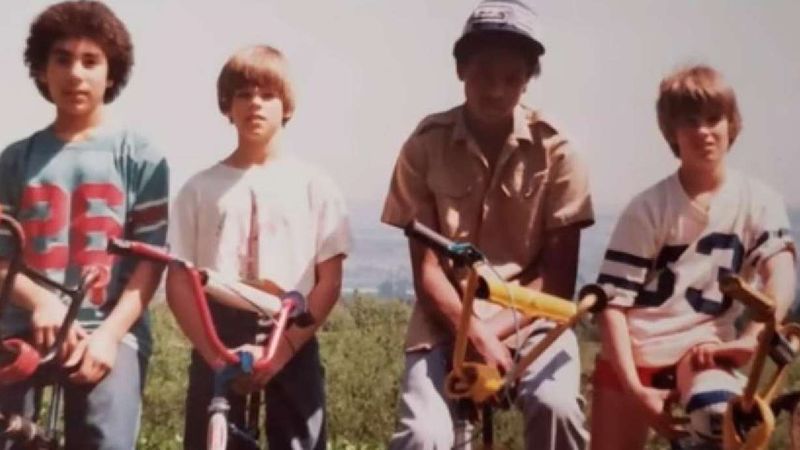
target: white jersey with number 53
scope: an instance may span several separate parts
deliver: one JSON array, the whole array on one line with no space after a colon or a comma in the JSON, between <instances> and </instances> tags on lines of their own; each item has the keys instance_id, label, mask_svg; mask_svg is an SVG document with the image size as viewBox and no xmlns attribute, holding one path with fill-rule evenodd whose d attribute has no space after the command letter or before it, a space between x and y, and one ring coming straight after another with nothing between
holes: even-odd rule
<instances>
[{"instance_id":1,"label":"white jersey with number 53","mask_svg":"<svg viewBox=\"0 0 800 450\"><path fill-rule=\"evenodd\" d=\"M659 367L675 364L688 349L699 343L729 341L736 337L734 322L743 310L742 306L720 292L718 280L723 273L734 272L753 282L761 264L773 255L785 249L794 250L787 213L781 197L770 188L735 171L728 170L724 184L714 197L707 211L692 202L685 192L676 173L664 179L636 196L623 212L614 231L600 271L598 283L613 285L618 293L610 304L625 308L635 363L638 367Z\"/></svg>"}]
</instances>

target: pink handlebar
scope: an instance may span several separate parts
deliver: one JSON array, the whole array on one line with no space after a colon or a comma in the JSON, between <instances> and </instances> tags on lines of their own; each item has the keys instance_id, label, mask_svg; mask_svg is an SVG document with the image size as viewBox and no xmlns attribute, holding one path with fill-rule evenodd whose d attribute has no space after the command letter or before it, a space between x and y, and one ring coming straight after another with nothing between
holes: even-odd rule
<instances>
[{"instance_id":1,"label":"pink handlebar","mask_svg":"<svg viewBox=\"0 0 800 450\"><path fill-rule=\"evenodd\" d=\"M218 368L223 365L235 365L240 363L240 358L221 341L213 322L204 287L206 280L207 273L195 267L189 262L170 253L167 249L139 242L116 239L111 239L108 246L109 252L123 255L127 255L159 263L171 264L187 271L193 300L193 310L199 319L202 335L208 343L213 357L202 355L212 367ZM280 310L273 317L275 324L270 337L264 345L264 354L255 362L253 367L255 372L261 372L267 369L275 356L279 342L295 309L303 306L290 293L282 297ZM193 342L194 346L200 351L198 343ZM173 308L173 312L180 321L177 313Z\"/></svg>"}]
</instances>

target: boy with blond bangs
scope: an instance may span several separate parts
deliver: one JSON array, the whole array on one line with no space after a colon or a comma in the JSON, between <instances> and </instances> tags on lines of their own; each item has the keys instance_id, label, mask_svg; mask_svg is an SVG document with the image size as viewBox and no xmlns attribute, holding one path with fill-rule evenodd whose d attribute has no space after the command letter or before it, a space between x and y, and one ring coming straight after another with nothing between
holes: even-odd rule
<instances>
[{"instance_id":1,"label":"boy with blond bangs","mask_svg":"<svg viewBox=\"0 0 800 450\"><path fill-rule=\"evenodd\" d=\"M0 156L0 206L21 223L28 240L23 252L26 262L52 279L74 287L86 270L96 270L103 275L84 303L61 351L64 367L70 369L65 384L65 440L68 449L131 449L135 446L146 367L152 346L146 309L162 274L160 265L117 259L105 253L107 239L120 236L162 246L166 238L168 179L166 159L142 137L126 129L118 129L107 126L104 104L113 101L127 83L133 60L132 41L123 23L104 4L94 1L69 1L49 6L32 23L23 58L42 97L55 105L55 120L50 125L7 147ZM20 274L15 284L11 306L2 314L2 329L12 334L29 337L40 350L50 347L65 316L66 306L54 293ZM3 411L34 414L38 387L30 380L0 389L0 407ZM6 258L11 247L7 236L0 235L0 253Z\"/></svg>"},{"instance_id":2,"label":"boy with blond bangs","mask_svg":"<svg viewBox=\"0 0 800 450\"><path fill-rule=\"evenodd\" d=\"M279 449L324 449L326 445L326 426L324 381L315 331L323 324L340 294L343 261L350 247L348 219L343 197L330 178L287 153L280 143L284 127L293 115L295 102L284 56L272 47L260 45L239 50L225 64L218 78L218 101L220 110L236 128L239 145L224 160L193 176L181 190L176 199L170 240L176 253L201 267L246 280L269 280L285 291L297 290L307 298L314 325L305 328L290 327L281 341L269 372L253 383L263 390L267 412L265 426L269 447ZM189 386L187 393L184 447L188 450L205 448L208 405L213 393L213 371L196 351L192 355ZM224 343L230 347L251 348L258 335L269 333L269 324L259 324L252 313L211 305L214 322ZM170 270L167 279L168 300L174 312L192 300L185 270ZM230 419L241 424L245 413L245 396L233 393L228 396L232 407ZM237 448L233 441L228 448Z\"/></svg>"},{"instance_id":3,"label":"boy with blond bangs","mask_svg":"<svg viewBox=\"0 0 800 450\"><path fill-rule=\"evenodd\" d=\"M681 165L676 172L634 197L620 217L605 256L598 282L615 286L617 294L600 317L603 347L595 369L592 421L592 448L598 450L633 450L643 448L650 427L671 440L679 436L682 430L671 420L664 405L676 383L683 404L692 419L690 428L694 445L721 445L720 415L728 399L740 392L743 386L732 370L747 363L754 351L761 326L751 323L738 335L735 324L744 307L720 292L719 278L733 272L751 282L758 281L766 293L777 301L776 320L783 320L794 296L795 276L795 248L788 231L790 225L782 198L769 187L726 166L727 153L741 131L741 120L734 91L715 69L700 65L677 70L661 82L657 108L660 130ZM693 410L708 411L703 423L695 423Z\"/></svg>"},{"instance_id":4,"label":"boy with blond bangs","mask_svg":"<svg viewBox=\"0 0 800 450\"><path fill-rule=\"evenodd\" d=\"M573 296L581 229L593 223L586 171L564 137L537 113L519 104L530 79L538 74L544 48L538 38L539 26L535 12L526 2L490 0L481 2L468 19L463 33L454 46L458 78L464 83L465 104L424 119L404 145L398 158L381 220L402 228L414 218L448 238L476 244L505 280L567 298ZM408 241L417 298L408 329L398 426L389 446L393 449L433 449L468 448L472 437L455 402L445 398L443 388L461 311L459 287L466 275L441 261L433 251L413 241ZM579 392L580 366L576 336L569 330L526 370L520 382L516 403L524 415L526 449L584 449L588 440ZM513 312L479 301L467 334L470 344L485 362L507 372L512 363L510 346L516 342ZM522 351L538 343L552 324L544 319L521 324Z\"/></svg>"}]
</instances>

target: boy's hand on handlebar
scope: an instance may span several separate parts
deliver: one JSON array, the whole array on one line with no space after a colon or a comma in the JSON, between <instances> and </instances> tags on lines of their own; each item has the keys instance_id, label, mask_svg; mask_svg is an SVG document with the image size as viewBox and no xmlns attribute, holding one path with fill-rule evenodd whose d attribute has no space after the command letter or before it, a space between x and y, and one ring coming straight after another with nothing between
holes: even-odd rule
<instances>
[{"instance_id":1,"label":"boy's hand on handlebar","mask_svg":"<svg viewBox=\"0 0 800 450\"><path fill-rule=\"evenodd\" d=\"M265 370L246 376L241 376L233 381L233 387L234 391L242 395L262 389L286 364L292 358L293 354L289 348L280 344L271 362ZM263 357L265 350L263 346L257 345L247 344L236 348L235 351L246 351L252 354L255 361L257 361Z\"/></svg>"},{"instance_id":2,"label":"boy's hand on handlebar","mask_svg":"<svg viewBox=\"0 0 800 450\"><path fill-rule=\"evenodd\" d=\"M75 372L69 376L70 381L81 384L93 384L99 382L111 369L114 365L120 343L115 337L100 328L96 330L86 338L82 339L64 364L64 368L74 368Z\"/></svg>"},{"instance_id":3,"label":"boy's hand on handlebar","mask_svg":"<svg viewBox=\"0 0 800 450\"><path fill-rule=\"evenodd\" d=\"M47 352L55 343L57 334L65 319L67 312L67 307L54 295L48 293L47 297L42 299L34 309L31 314L31 320L33 343L36 348L41 352ZM86 334L84 330L78 324L73 324L70 328L62 347L61 352L66 355L71 351Z\"/></svg>"},{"instance_id":4,"label":"boy's hand on handlebar","mask_svg":"<svg viewBox=\"0 0 800 450\"><path fill-rule=\"evenodd\" d=\"M494 367L505 374L510 370L512 363L512 358L511 353L507 346L501 342L496 335L480 321L474 320L470 325L469 340L475 349L487 365Z\"/></svg>"},{"instance_id":5,"label":"boy's hand on handlebar","mask_svg":"<svg viewBox=\"0 0 800 450\"><path fill-rule=\"evenodd\" d=\"M758 345L758 337L746 335L734 340L722 343L706 343L695 346L691 349L692 367L696 370L703 370L713 368L720 364L729 365L735 367L740 367L745 365L751 359L755 352Z\"/></svg>"},{"instance_id":6,"label":"boy's hand on handlebar","mask_svg":"<svg viewBox=\"0 0 800 450\"><path fill-rule=\"evenodd\" d=\"M678 439L686 434L686 430L670 413L670 404L676 400L674 391L663 390L645 386L641 386L632 390L635 403L644 416L646 422L660 435L666 439L670 440L674 440Z\"/></svg>"}]
</instances>

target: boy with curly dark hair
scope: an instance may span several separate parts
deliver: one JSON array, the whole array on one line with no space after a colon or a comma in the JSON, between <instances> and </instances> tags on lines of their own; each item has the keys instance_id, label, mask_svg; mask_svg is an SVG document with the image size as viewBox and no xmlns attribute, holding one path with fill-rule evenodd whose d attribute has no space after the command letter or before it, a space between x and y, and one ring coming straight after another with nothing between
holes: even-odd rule
<instances>
[{"instance_id":1,"label":"boy with curly dark hair","mask_svg":"<svg viewBox=\"0 0 800 450\"><path fill-rule=\"evenodd\" d=\"M84 271L95 270L103 274L85 300L60 352L65 370L65 436L67 449L133 449L136 443L144 378L151 347L151 339L146 309L160 279L161 268L150 263L116 259L105 251L107 240L118 236L162 246L165 242L167 219L168 171L166 160L147 140L127 129L108 126L104 106L115 99L127 82L133 61L133 47L126 27L106 5L95 1L67 1L50 6L33 21L23 58L42 96L56 106L54 122L6 148L0 155L0 207L21 222L28 239L23 251L27 263L57 281L74 286ZM41 350L52 346L66 313L66 305L51 291L19 275L12 296L12 304L0 318L2 333L27 337ZM0 410L33 415L40 387L30 380L0 389ZM5 236L0 236L0 256L7 256L11 247ZM0 276L8 265L0 260Z\"/></svg>"}]
</instances>

